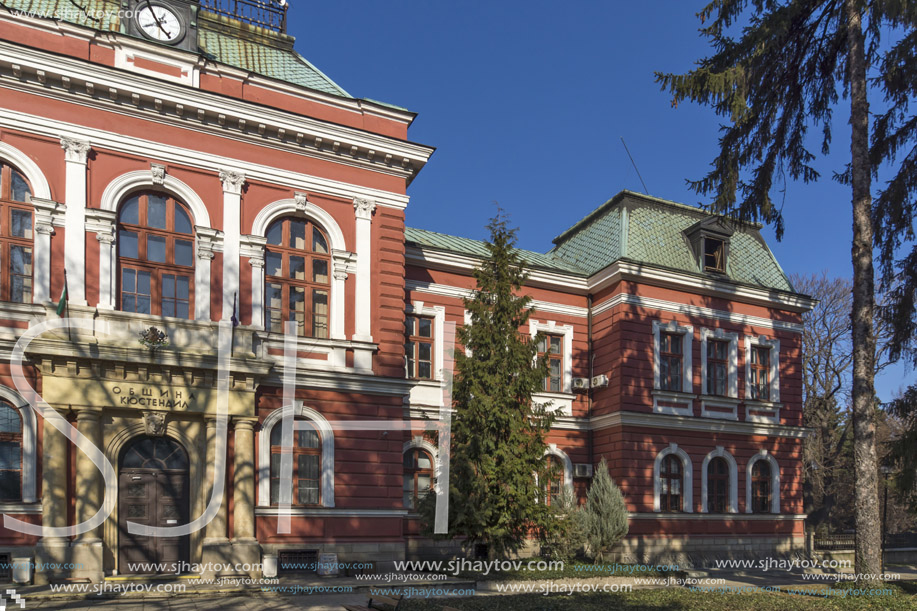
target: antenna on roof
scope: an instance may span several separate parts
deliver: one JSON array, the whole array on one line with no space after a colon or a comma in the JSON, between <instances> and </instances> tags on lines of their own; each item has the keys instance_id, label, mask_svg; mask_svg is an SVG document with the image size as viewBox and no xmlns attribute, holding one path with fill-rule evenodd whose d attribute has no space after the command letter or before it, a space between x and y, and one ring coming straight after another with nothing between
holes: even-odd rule
<instances>
[{"instance_id":1,"label":"antenna on roof","mask_svg":"<svg viewBox=\"0 0 917 611\"><path fill-rule=\"evenodd\" d=\"M620 137L622 143L631 161L636 173L642 184L646 194L649 195L649 193L645 183L633 158L629 151L625 141L624 141L623 137Z\"/></svg>"}]
</instances>

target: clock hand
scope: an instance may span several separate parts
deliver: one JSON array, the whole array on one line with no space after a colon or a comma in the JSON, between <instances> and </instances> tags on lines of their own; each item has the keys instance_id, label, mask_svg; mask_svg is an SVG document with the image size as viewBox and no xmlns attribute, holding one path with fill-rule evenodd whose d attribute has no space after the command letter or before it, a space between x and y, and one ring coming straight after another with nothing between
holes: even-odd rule
<instances>
[{"instance_id":1,"label":"clock hand","mask_svg":"<svg viewBox=\"0 0 917 611\"><path fill-rule=\"evenodd\" d=\"M153 8L151 4L150 0L146 0L147 6L159 30L165 34L167 38L171 38L171 33L164 28L162 23Z\"/></svg>"}]
</instances>

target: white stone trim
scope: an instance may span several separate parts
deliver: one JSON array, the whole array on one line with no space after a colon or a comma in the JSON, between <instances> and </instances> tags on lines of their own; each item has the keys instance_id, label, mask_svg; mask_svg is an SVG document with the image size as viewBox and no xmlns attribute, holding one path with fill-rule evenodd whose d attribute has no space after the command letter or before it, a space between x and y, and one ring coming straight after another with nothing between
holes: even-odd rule
<instances>
[{"instance_id":1,"label":"white stone trim","mask_svg":"<svg viewBox=\"0 0 917 611\"><path fill-rule=\"evenodd\" d=\"M296 400L293 407L294 417L299 417L308 420L318 429L321 438L322 448L321 503L322 507L330 508L335 506L334 493L334 433L330 424L317 410L304 406L302 401ZM270 413L262 423L259 434L258 465L257 469L258 477L258 506L270 507L270 463L271 449L270 438L274 426L282 422L283 408L281 407Z\"/></svg>"},{"instance_id":2,"label":"white stone trim","mask_svg":"<svg viewBox=\"0 0 917 611\"><path fill-rule=\"evenodd\" d=\"M689 416L693 416L693 375L692 358L693 326L689 325L680 325L674 320L667 323L656 320L652 321L653 343L653 413ZM683 361L682 382L682 388L680 392L661 389L661 378L660 336L661 332L669 332L681 334L683 339L682 344ZM669 403L665 406L660 402Z\"/></svg>"},{"instance_id":3,"label":"white stone trim","mask_svg":"<svg viewBox=\"0 0 917 611\"><path fill-rule=\"evenodd\" d=\"M573 492L573 463L567 454L562 450L558 448L556 444L552 443L545 449L544 456L556 456L562 461L564 472L564 486L565 490L571 493Z\"/></svg>"},{"instance_id":4,"label":"white stone trim","mask_svg":"<svg viewBox=\"0 0 917 611\"><path fill-rule=\"evenodd\" d=\"M702 504L701 513L708 513L708 467L710 462L717 457L721 457L725 459L728 465L729 471L729 486L727 508L727 513L737 513L737 465L733 456L721 446L717 446L714 450L707 454L702 465L702 488L701 492Z\"/></svg>"},{"instance_id":5,"label":"white stone trim","mask_svg":"<svg viewBox=\"0 0 917 611\"><path fill-rule=\"evenodd\" d=\"M266 236L266 230L273 221L283 216L300 214L320 225L328 237L331 249L347 250L343 232L338 224L328 212L306 199L299 199L295 197L275 201L267 205L260 210L253 221L251 233L257 236Z\"/></svg>"},{"instance_id":6,"label":"white stone trim","mask_svg":"<svg viewBox=\"0 0 917 611\"><path fill-rule=\"evenodd\" d=\"M433 367L433 379L442 382L445 345L444 347L445 307L438 305L427 305L422 301L415 300L411 303L406 305L406 314L409 314L433 318L434 328L434 343L433 354L434 358Z\"/></svg>"},{"instance_id":7,"label":"white stone trim","mask_svg":"<svg viewBox=\"0 0 917 611\"><path fill-rule=\"evenodd\" d=\"M682 465L682 490L683 512L688 513L693 513L693 477L691 460L687 453L675 443L671 443L668 447L659 452L654 460L653 475L654 512L661 512L661 503L660 499L661 491L661 481L660 477L661 463L664 458L670 454L675 454L681 459Z\"/></svg>"},{"instance_id":8,"label":"white stone trim","mask_svg":"<svg viewBox=\"0 0 917 611\"><path fill-rule=\"evenodd\" d=\"M390 175L409 177L425 164L433 152L433 148L358 128L340 125L298 114L165 81L160 73L153 78L106 66L53 55L45 51L4 42L0 46L0 59L22 66L22 77L17 84L37 96L58 98L64 96L81 104L124 115L140 117L153 124L175 126L187 131L213 134L232 141L227 146L235 149L235 141L363 168ZM301 98L309 98L322 105L336 107L359 119L368 114L382 115L408 125L413 118L412 113L403 113L363 100L354 100L318 92L222 65L209 73L232 74L239 79ZM115 47L154 53L168 63L187 62L188 54L120 36ZM79 82L87 82L98 92L115 93L122 99L112 101L108 95L88 97L75 85ZM266 129L257 132L238 128L240 120L249 125L265 125ZM55 36L70 28L66 24L53 21ZM63 79L73 81L73 87L60 85ZM70 29L68 36L83 37ZM133 103L123 103L125 96Z\"/></svg>"},{"instance_id":9,"label":"white stone trim","mask_svg":"<svg viewBox=\"0 0 917 611\"><path fill-rule=\"evenodd\" d=\"M421 436L415 436L411 440L404 442L402 450L402 455L412 448L419 448L428 452L433 460L434 469L434 493L440 494L440 482L441 464L439 458L438 448Z\"/></svg>"},{"instance_id":10,"label":"white stone trim","mask_svg":"<svg viewBox=\"0 0 917 611\"><path fill-rule=\"evenodd\" d=\"M770 396L767 403L780 403L779 364L780 340L775 338L768 338L762 335L758 337L748 336L745 337L745 396L746 401L751 401L751 374L751 351L752 347L757 346L769 347L770 351Z\"/></svg>"},{"instance_id":11,"label":"white stone trim","mask_svg":"<svg viewBox=\"0 0 917 611\"><path fill-rule=\"evenodd\" d=\"M36 163L27 155L18 149L5 142L0 142L0 159L1 159L14 166L26 177L29 182L33 196L47 200L51 200L51 192L49 184L44 174Z\"/></svg>"},{"instance_id":12,"label":"white stone trim","mask_svg":"<svg viewBox=\"0 0 917 611\"><path fill-rule=\"evenodd\" d=\"M738 333L718 329L700 328L701 383L702 392L701 403L701 417L738 420L738 394L737 371ZM728 341L726 397L708 394L707 381L707 342L711 339Z\"/></svg>"},{"instance_id":13,"label":"white stone trim","mask_svg":"<svg viewBox=\"0 0 917 611\"><path fill-rule=\"evenodd\" d=\"M64 267L67 281L68 302L73 305L87 305L85 294L85 215L87 204L87 156L91 148L89 141L69 136L62 136L60 142L65 154L65 192L64 201L66 205L65 220L66 226Z\"/></svg>"},{"instance_id":14,"label":"white stone trim","mask_svg":"<svg viewBox=\"0 0 917 611\"><path fill-rule=\"evenodd\" d=\"M375 201L363 198L355 198L353 204L355 212L356 262L356 284L354 332L353 340L372 342L372 259L374 255L372 248L372 216L376 206ZM371 354L365 355L354 353L354 367L361 369L371 369ZM360 356L369 361L358 365L357 360Z\"/></svg>"},{"instance_id":15,"label":"white stone trim","mask_svg":"<svg viewBox=\"0 0 917 611\"><path fill-rule=\"evenodd\" d=\"M529 332L533 341L539 331L549 335L563 335L562 375L562 387L561 391L564 393L572 393L572 359L573 325L562 325L558 324L554 321L548 321L540 322L531 318L529 321Z\"/></svg>"},{"instance_id":16,"label":"white stone trim","mask_svg":"<svg viewBox=\"0 0 917 611\"><path fill-rule=\"evenodd\" d=\"M803 439L812 434L812 429L801 426L778 425L767 423L739 422L706 420L688 417L624 411L605 414L582 420L589 430L601 430L625 425L674 430L685 430L702 431L708 433L720 433Z\"/></svg>"},{"instance_id":17,"label":"white stone trim","mask_svg":"<svg viewBox=\"0 0 917 611\"><path fill-rule=\"evenodd\" d=\"M472 298L474 294L474 289L470 289L441 284L421 280L405 279L405 286L407 290L457 299ZM588 318L588 308L532 299L529 304L536 313L549 314L558 314L572 317L583 318Z\"/></svg>"},{"instance_id":18,"label":"white stone trim","mask_svg":"<svg viewBox=\"0 0 917 611\"><path fill-rule=\"evenodd\" d=\"M161 184L157 184L158 177L152 168L148 170L140 170L128 172L117 177L106 186L100 200L100 209L117 213L119 206L125 197L134 191L142 189L151 189L169 192L188 206L192 214L196 237L195 282L195 320L210 320L210 271L212 254L208 256L202 256L202 248L206 251L210 243L214 241L215 233L211 228L211 220L205 204L198 194L182 181L166 173ZM104 264L102 260L109 257L110 275L100 275L100 307L111 305L112 309L117 302L116 288L117 260L117 238L109 244L106 252L106 242L102 241L100 248L100 273Z\"/></svg>"},{"instance_id":19,"label":"white stone trim","mask_svg":"<svg viewBox=\"0 0 917 611\"><path fill-rule=\"evenodd\" d=\"M4 400L10 404L13 408L18 409L22 419L22 478L21 482L22 498L21 503L33 503L37 501L38 448L37 443L37 420L31 407L18 393L7 387L0 385L0 399Z\"/></svg>"},{"instance_id":20,"label":"white stone trim","mask_svg":"<svg viewBox=\"0 0 917 611\"><path fill-rule=\"evenodd\" d=\"M244 173L234 170L222 170L219 175L222 184L223 196L223 253L222 286L222 320L228 320L235 315L234 308L238 309L240 283L241 215L241 196L245 181Z\"/></svg>"},{"instance_id":21,"label":"white stone trim","mask_svg":"<svg viewBox=\"0 0 917 611\"><path fill-rule=\"evenodd\" d=\"M752 514L752 470L754 463L760 460L764 460L769 462L771 470L771 514L780 514L780 473L779 466L775 458L765 449L761 449L749 459L746 468L746 513Z\"/></svg>"},{"instance_id":22,"label":"white stone trim","mask_svg":"<svg viewBox=\"0 0 917 611\"><path fill-rule=\"evenodd\" d=\"M344 235L339 225L329 213L308 200L304 193L296 193L293 198L278 200L269 204L260 210L252 224L252 236L247 237L247 247L245 251L252 265L252 324L258 328L266 328L265 321L264 288L265 284L264 255L266 244L266 232L271 223L285 216L297 216L304 217L320 226L327 236L332 257L332 267L329 271L332 275L329 303L329 339L345 340L344 328L346 279L349 269L345 264L352 255L347 251ZM334 365L344 366L345 353L336 351L331 357Z\"/></svg>"},{"instance_id":23,"label":"white stone trim","mask_svg":"<svg viewBox=\"0 0 917 611\"><path fill-rule=\"evenodd\" d=\"M52 272L51 267L51 235L56 227L66 226L66 205L34 196L31 199L34 218L33 259L33 286L32 303L41 304L51 301L50 285Z\"/></svg>"}]
</instances>

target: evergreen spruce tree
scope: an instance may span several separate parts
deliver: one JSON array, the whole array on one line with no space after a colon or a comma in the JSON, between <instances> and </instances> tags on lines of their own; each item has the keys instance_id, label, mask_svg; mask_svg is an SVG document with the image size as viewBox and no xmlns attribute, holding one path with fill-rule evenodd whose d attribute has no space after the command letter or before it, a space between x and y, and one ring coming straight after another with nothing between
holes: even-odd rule
<instances>
[{"instance_id":1,"label":"evergreen spruce tree","mask_svg":"<svg viewBox=\"0 0 917 611\"><path fill-rule=\"evenodd\" d=\"M586 535L590 555L599 562L603 562L605 553L626 536L629 529L626 505L622 493L610 476L605 458L603 457L596 470L589 490L586 504L583 510Z\"/></svg>"},{"instance_id":2,"label":"evergreen spruce tree","mask_svg":"<svg viewBox=\"0 0 917 611\"><path fill-rule=\"evenodd\" d=\"M709 206L714 213L773 223L780 238L783 228L782 205L772 201L772 193L785 185L786 178L808 182L820 179L808 136L811 127L821 133L817 143L822 154L827 154L831 142L833 114L843 97L849 99L850 161L835 177L851 188L853 231L852 254L853 274L852 337L854 346L852 408L855 456L856 572L862 575L881 575L881 560L874 378L876 343L873 325L875 305L873 248L879 246L879 263L886 283L893 287L887 312L899 331L891 350L908 351L917 360L915 304L917 289L917 247L903 261L894 260L903 242L914 239L913 221L917 208L917 122L910 105L917 92L917 7L915 3L892 0L712 0L699 12L703 35L710 40L715 54L697 62L697 68L685 74L657 74L657 81L673 95L673 106L686 99L708 105L728 121L721 128L718 154L705 178L688 183L697 194L713 196ZM870 147L870 94L881 88L887 106L875 115L873 143ZM890 170L894 175L878 193L873 207L872 176Z\"/></svg>"},{"instance_id":3,"label":"evergreen spruce tree","mask_svg":"<svg viewBox=\"0 0 917 611\"><path fill-rule=\"evenodd\" d=\"M449 537L465 537L466 544L487 543L490 557L503 557L521 548L532 533L541 531L550 514L537 489L536 475L545 473L545 437L555 417L548 405L532 403L532 394L541 391L547 374L547 363L537 359L537 343L528 339L529 298L517 294L527 277L514 247L516 229L508 229L506 218L499 212L489 223L490 239L486 246L490 255L474 273L478 286L473 298L465 299L464 306L470 314L470 322L458 330L458 340L465 350L456 350L456 372L453 393L455 413L452 426L452 448L449 483ZM427 532L432 529L433 495L421 507Z\"/></svg>"}]
</instances>

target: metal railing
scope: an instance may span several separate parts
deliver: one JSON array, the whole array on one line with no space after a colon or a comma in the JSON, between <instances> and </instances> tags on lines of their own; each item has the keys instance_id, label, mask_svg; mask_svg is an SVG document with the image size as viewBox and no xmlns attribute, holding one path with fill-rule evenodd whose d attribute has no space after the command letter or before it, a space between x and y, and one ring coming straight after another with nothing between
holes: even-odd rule
<instances>
[{"instance_id":1,"label":"metal railing","mask_svg":"<svg viewBox=\"0 0 917 611\"><path fill-rule=\"evenodd\" d=\"M855 548L855 534L834 534L830 535L815 536L814 541L814 549L820 551L829 551L852 550ZM886 549L917 548L917 533L886 534L885 545Z\"/></svg>"},{"instance_id":2,"label":"metal railing","mask_svg":"<svg viewBox=\"0 0 917 611\"><path fill-rule=\"evenodd\" d=\"M206 11L236 19L246 23L283 33L286 31L286 17L288 5L285 1L263 0L201 0L201 8Z\"/></svg>"}]
</instances>

